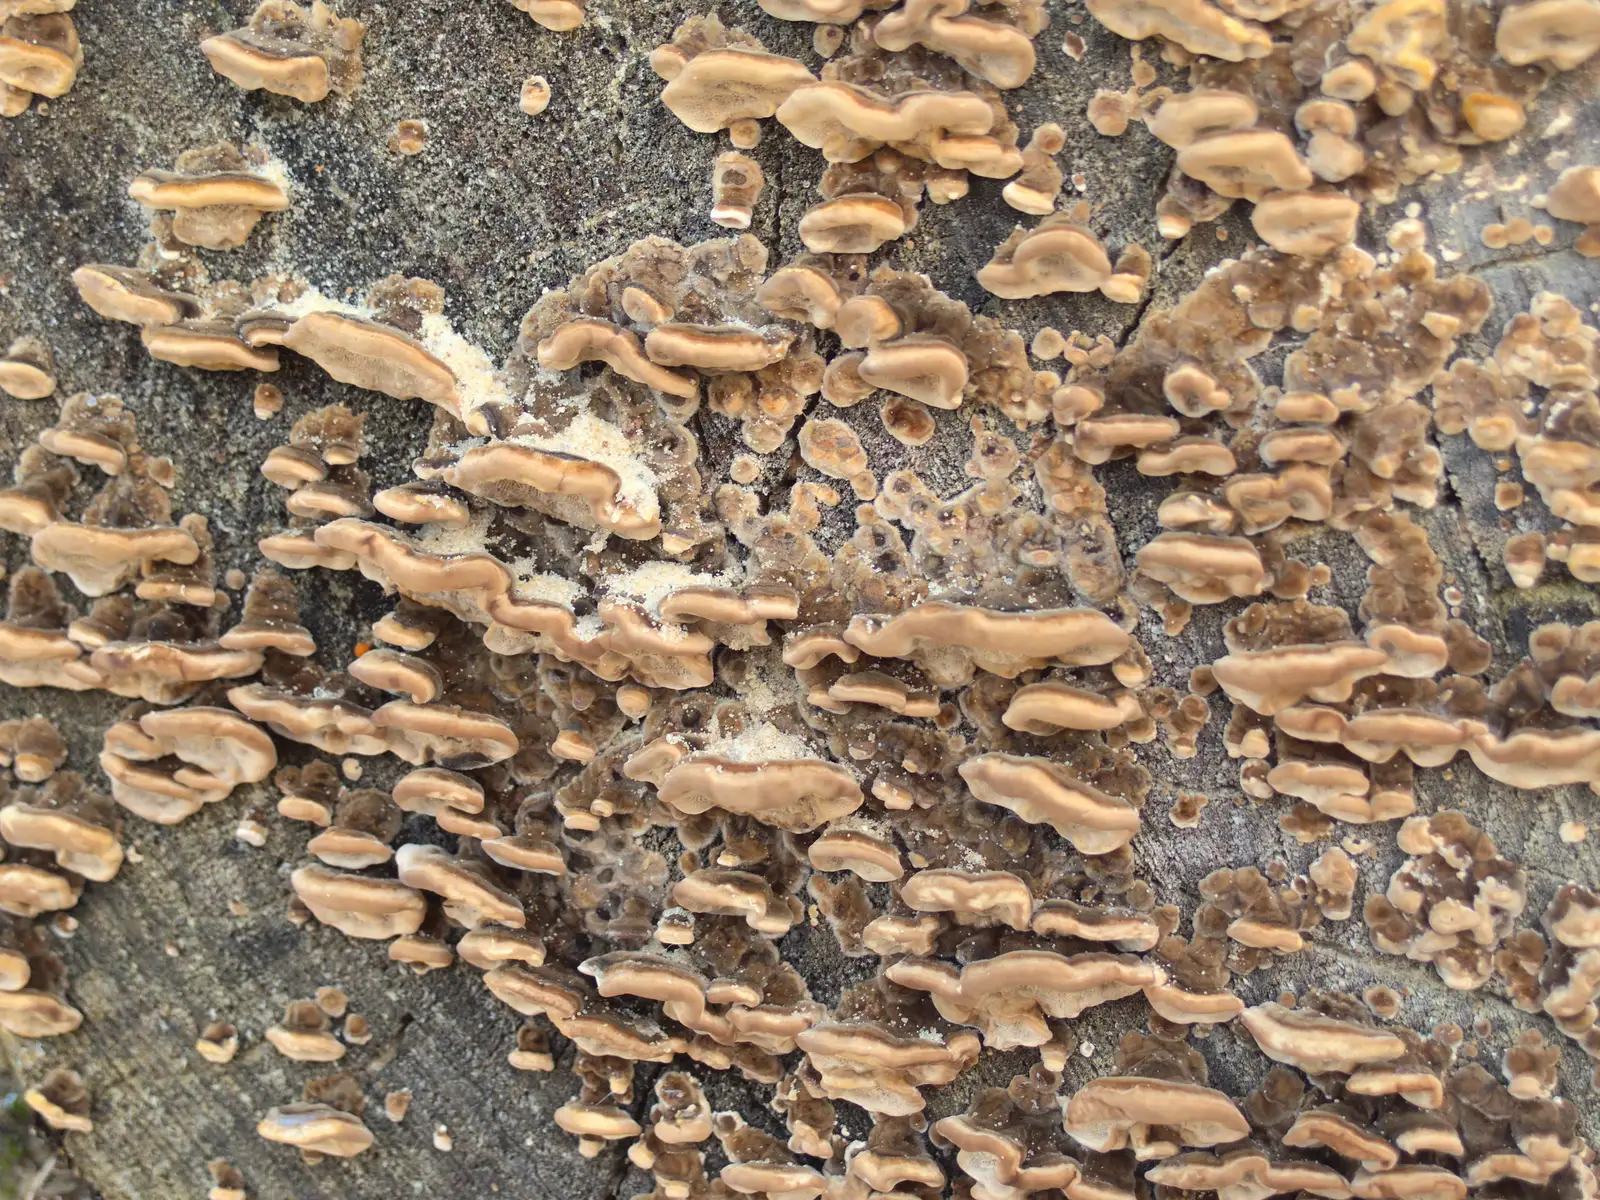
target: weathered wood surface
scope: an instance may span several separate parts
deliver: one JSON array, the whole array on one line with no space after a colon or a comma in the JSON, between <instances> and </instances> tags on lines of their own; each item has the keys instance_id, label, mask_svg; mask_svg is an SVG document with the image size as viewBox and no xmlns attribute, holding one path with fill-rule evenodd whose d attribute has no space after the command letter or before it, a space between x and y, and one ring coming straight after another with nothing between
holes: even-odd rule
<instances>
[{"instance_id":1,"label":"weathered wood surface","mask_svg":"<svg viewBox=\"0 0 1600 1200\"><path fill-rule=\"evenodd\" d=\"M221 268L239 274L279 265L338 293L399 270L441 283L455 327L499 357L510 349L519 317L543 289L649 232L689 241L719 234L706 218L711 160L725 144L690 133L661 108L646 53L698 6L595 0L588 24L571 35L545 32L501 0L416 4L363 0L340 10L368 21L366 81L354 98L310 106L237 90L213 74L196 47L202 36L243 23L249 0L82 0L76 12L87 64L70 95L0 126L0 339L39 331L56 350L62 393L116 391L136 408L145 446L180 463L174 508L209 516L222 569L255 565L254 540L282 524L281 497L256 468L298 413L339 400L368 409L374 486L404 481L431 411L335 385L291 355L275 378L289 406L270 424L248 415L255 376L198 374L148 360L133 328L105 323L77 301L66 276L80 262L132 262L145 238L146 215L123 192L131 175L214 139L260 139L287 163L297 186L293 210L271 220ZM269 788L247 789L174 830L129 822L138 856L111 885L90 885L64 953L84 1029L48 1044L14 1046L19 1071L33 1079L47 1062L75 1065L94 1089L96 1131L65 1140L70 1163L107 1198L202 1196L208 1157L230 1158L257 1197L504 1196L596 1200L647 1189L617 1147L584 1161L548 1117L576 1088L570 1073L530 1077L504 1063L517 1021L464 966L418 979L386 961L381 947L285 921L286 878L304 835L278 821L262 851L235 842L233 824L252 803L270 810ZM1137 127L1120 139L1099 138L1080 116L1096 87L1127 87L1128 47L1063 3L1043 38L1038 76L1016 95L1021 127L1060 118L1070 131L1063 164L1082 177L1108 240L1157 246L1151 210L1171 153ZM1211 868L1283 858L1300 871L1315 853L1278 832L1275 807L1237 801L1236 767L1222 754L1220 710L1192 761L1173 761L1155 744L1140 751L1158 779L1136 853L1163 898L1193 907L1195 882ZM284 1061L260 1040L285 1003L328 983L344 988L376 1034L346 1062L365 1082L378 1147L354 1161L310 1167L253 1133L265 1108L294 1100L316 1067ZM1569 584L1519 596L1497 564L1502 531L1489 458L1460 439L1444 439L1451 485L1424 523L1463 591L1468 618L1502 648L1497 673L1518 657L1532 623L1596 616L1595 592ZM1481 353L1534 291L1552 286L1587 304L1600 295L1592 267L1561 248L1486 252L1473 233L1517 204L1518 175L1547 180L1550 144L1530 135L1470 187L1458 178L1414 189L1440 239L1495 285L1498 312L1471 352ZM1125 338L1142 311L1079 295L1005 305L981 294L971 277L1014 222L994 183L976 180L971 197L942 209L926 204L917 230L883 257L930 273L940 287L1031 332L1044 324ZM1312 950L1239 983L1251 1001L1312 985L1358 989L1378 980L1411 989L1403 1014L1416 1026L1487 1019L1486 1056L1532 1023L1495 992L1449 993L1426 968L1371 952L1359 919L1321 929ZM1557 838L1563 820L1600 820L1590 793L1515 794L1460 766L1418 774L1421 808L1464 807L1531 876L1530 915L1565 878L1596 881L1593 852ZM756 152L770 183L753 227L779 263L799 249L793 229L820 172L820 158L775 130ZM0 690L0 716L44 712L70 735L73 767L93 773L100 734L120 705L114 698ZM348 650L359 627L383 610L377 588L348 575L313 572L305 610L321 647ZM1239 214L1159 252L1155 305L1181 295L1206 268L1252 240ZM1219 654L1225 607L1201 613L1179 641L1141 629L1166 683ZM871 966L839 958L827 930L799 929L783 943L826 1002ZM1161 488L1121 464L1104 470L1125 549L1148 541ZM1137 1001L1088 1013L1068 1085L1107 1071L1120 1032L1142 1019ZM1330 601L1355 608L1368 564L1347 538L1330 536L1313 550L1335 569ZM729 0L721 15L756 30L770 47L812 60L806 29L766 19L751 0ZM0 406L0 458L8 462L54 414L54 404ZM993 1055L956 1085L931 1096L933 1117L962 1108L975 1087L1007 1079L1022 1058ZM1565 106L1581 120L1559 145L1581 145L1593 70L1548 93L1531 126L1536 131ZM208 1066L190 1048L213 1015L238 1024L247 1045L231 1066ZM1224 1028L1206 1046L1223 1086L1247 1086L1260 1061ZM1361 888L1378 891L1399 860L1390 828L1374 828ZM1175 793L1192 789L1214 797L1198 831L1175 830L1161 815ZM404 159L384 147L397 119L419 117L430 123L425 153ZM772 1125L757 1091L720 1078L709 1086L714 1101ZM1593 1126L1598 1112L1586 1062L1568 1044L1565 1085ZM522 78L547 75L555 98L538 120L515 108ZM411 1114L396 1128L381 1116L384 1091L413 1088ZM1082 63L1063 54L1060 34L1072 27L1089 43ZM965 439L929 475L959 480ZM727 434L704 431L708 455L732 453ZM1363 242L1376 248L1393 209L1373 220ZM25 542L6 538L8 569L25 562ZM455 1148L433 1148L434 1124L448 1125ZM845 1132L865 1133L861 1112L847 1110ZM368 765L380 787L395 772ZM639 1074L641 1105L654 1071Z\"/></svg>"}]
</instances>

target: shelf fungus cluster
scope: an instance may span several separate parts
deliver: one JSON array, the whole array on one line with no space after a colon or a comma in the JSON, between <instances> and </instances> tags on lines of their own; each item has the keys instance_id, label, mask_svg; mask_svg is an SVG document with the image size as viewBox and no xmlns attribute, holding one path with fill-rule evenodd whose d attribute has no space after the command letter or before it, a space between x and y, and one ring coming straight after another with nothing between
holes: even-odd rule
<instances>
[{"instance_id":1,"label":"shelf fungus cluster","mask_svg":"<svg viewBox=\"0 0 1600 1200\"><path fill-rule=\"evenodd\" d=\"M1558 561L1578 583L1600 582L1600 335L1577 303L1547 292L1493 325L1488 284L1441 269L1419 219L1395 222L1381 251L1355 245L1361 207L1519 132L1544 84L1600 48L1594 0L1449 8L1440 0L1321 6L1290 0L1088 0L1090 15L1125 38L1157 38L1190 85L1129 101L1175 157L1157 223L1173 239L1246 199L1264 246L1215 266L1190 293L1147 307L1121 342L1044 330L1032 341L911 272L868 261L982 177L1033 221L997 246L976 282L1001 300L1078 293L1140 303L1156 264L1137 243L1109 251L1087 203L1060 204L1066 129L1044 121L1022 139L1007 98L1030 79L1046 14L1037 0L760 0L771 17L814 24L818 72L709 15L691 17L649 55L666 108L694 132L730 135L713 171L711 220L734 232L754 226L765 179L754 154L769 118L826 160L792 260L776 266L749 232L687 246L651 235L539 295L500 364L452 328L438 284L395 274L336 300L290 270L222 279L217 259L291 201L286 171L257 147L206 145L131 180L153 235L134 265L82 264L71 275L82 301L174 367L272 374L287 352L368 397L294 410L258 472L284 514L252 547L269 565L216 578L212 524L173 506L178 467L144 449L130 403L76 391L15 462L0 525L28 548L0 623L0 683L108 693L128 702L99 738L109 797L66 766L67 743L42 716L0 723L0 1028L29 1037L77 1028L50 923L122 868L124 815L171 826L240 793L239 842L290 834L289 921L342 934L410 972L471 971L518 1022L506 1069L577 1076L551 1120L589 1158L611 1153L654 1179L643 1200L965 1200L1313 1197L1340 1200L1584 1200L1600 1190L1551 1046L1531 1027L1490 1071L1460 1028L1411 1029L1398 991L1273 993L1279 961L1312 962L1339 933L1427 967L1450 990L1498 989L1600 1063L1600 898L1575 882L1549 893L1463 810L1431 804L1418 772L1470 770L1510 791L1600 784L1600 623L1511 622L1527 656L1489 643L1490 602L1466 594L1441 545L1442 435L1500 456L1504 578L1526 592ZM261 1033L272 1054L333 1071L259 1117L258 1134L315 1160L357 1156L380 1142L348 1058L374 1031L329 987ZM363 25L320 4L265 0L244 27L201 43L216 72L239 86L314 103L360 84ZM1277 819L1284 856L1208 863L1184 879L1197 854L1149 853L1151 808L1162 838L1253 813L1163 775L1209 739L1229 785ZM0 107L60 84L71 0L0 0ZM326 571L382 600L383 615L334 646L301 597L326 594ZM91 1128L84 1081L58 1067L26 1099L57 1129ZM26 400L55 393L50 351L20 338L0 361L0 387ZM1562 174L1544 201L1553 218L1600 228L1591 166ZM396 412L427 424L408 476L368 446ZM770 1090L770 1112L717 1111L709 1071ZM210 1070L236 1059L241 1030L216 1018L193 1045ZM513 0L547 29L581 26L582 0ZM1077 1022L1120 1019L1114 1057L1080 1044ZM270 421L286 396L259 382L254 411ZM1546 609L1589 614L1593 604L1553 588ZM1362 866L1393 833L1386 885ZM532 77L523 111L544 112L550 87Z\"/></svg>"},{"instance_id":2,"label":"shelf fungus cluster","mask_svg":"<svg viewBox=\"0 0 1600 1200\"><path fill-rule=\"evenodd\" d=\"M1351 242L1363 203L1393 204L1401 188L1425 178L1462 169L1465 149L1511 140L1528 125L1530 108L1554 74L1577 69L1600 48L1596 17L1589 3L1546 0L1504 5L1452 5L1443 0L1392 0L1333 11L1294 0L1248 3L1202 0L1090 0L1089 11L1102 25L1127 38L1160 40L1164 56L1188 70L1188 90L1155 92L1139 108L1153 134L1178 152L1156 215L1162 236L1181 239L1196 223L1214 220L1241 198L1253 203L1252 221L1260 238L1284 253L1321 257ZM1581 172L1551 196L1552 214L1588 223Z\"/></svg>"},{"instance_id":3,"label":"shelf fungus cluster","mask_svg":"<svg viewBox=\"0 0 1600 1200\"><path fill-rule=\"evenodd\" d=\"M1525 790L1600 780L1600 638L1591 626L1537 628L1526 661L1490 683L1491 648L1461 618L1424 523L1444 470L1431 425L1519 452L1528 480L1569 520L1585 495L1594 338L1551 297L1511 323L1492 361L1450 360L1490 316L1483 284L1440 275L1414 222L1382 261L1349 245L1318 258L1259 250L1222 266L1173 307L1149 313L1124 348L1063 344L1064 375L1032 368L1021 336L902 271L869 268L859 251L808 252L773 271L750 235L686 246L648 237L539 298L500 368L449 329L436 285L395 275L346 305L289 278L218 284L159 228L147 269L81 268L77 285L96 311L142 325L147 346L199 325L262 357L298 352L339 382L432 406L430 434L408 481L375 490L367 470L367 415L340 404L303 412L259 468L286 507L233 627L221 632L205 521L169 515L170 467L139 449L131 414L111 397L72 396L0 496L4 527L32 538L38 565L14 576L2 677L17 685L108 689L140 703L106 733L102 763L122 808L167 823L271 776L278 816L304 833L290 916L372 942L414 972L469 968L523 1022L507 1064L544 1073L570 1041L580 1090L553 1118L591 1156L620 1141L663 1196L939 1194L959 1168L976 1196L1134 1197L1138 1184L1239 1196L1305 1191L1328 1200L1459 1197L1481 1182L1588 1179L1570 1108L1524 1070L1503 1087L1446 1039L1373 1023L1341 997L1247 1007L1258 976L1361 908L1377 950L1430 962L1451 988L1505 980L1595 1054L1588 893L1565 891L1538 934L1522 929L1526 876L1459 813L1419 816L1415 774L1464 756L1491 779ZM1139 748L1159 738L1181 760L1226 703L1224 743L1251 800L1284 799L1280 824L1303 843L1345 824L1397 821L1406 861L1382 894L1362 895L1352 839L1305 861L1212 870L1188 917L1140 873L1136 850L1153 781ZM702 101L748 100L733 122L778 113L808 84L752 100L761 50L704 20L655 57L675 103L710 78ZM358 573L395 599L347 663L327 666L301 618L296 580L317 569ZM260 1134L317 1155L356 1155L373 1143L358 1095L332 1077L261 1119ZM1212 605L1230 605L1222 653L1179 690L1162 685L1136 631L1144 608L1171 637ZM1063 1091L1077 1018L1119 1001L1141 1004L1152 1034L1129 1034L1114 1073ZM1278 1066L1242 1101L1211 1087L1190 1036L1237 1022ZM1126 565L1098 469L1120 460L1171 488ZM825 1005L781 945L808 921L875 970ZM1310 598L1329 573L1291 554L1316 531L1344 534L1370 566L1354 612ZM789 1140L709 1105L689 1063L773 1088ZM1037 1051L1034 1071L932 1121L928 1101L993 1051ZM346 1053L327 1013L301 1000L266 1039L290 1058L331 1063ZM1031 239L1086 237L1059 213L984 268L1037 295L1057 252L1024 253ZM1077 283L1136 298L1151 264L1100 255ZM960 491L917 453L941 428L971 443ZM410 768L384 789L327 760L384 755ZM97 603L80 619L45 572L62 571ZM871 1114L865 1141L838 1133L839 1103ZM80 464L108 480L75 521ZM1204 795L1173 807L1177 827L1201 823ZM238 1045L220 1027L204 1056L222 1063ZM275 735L310 759L276 771ZM650 1065L655 1106L634 1093L639 1063Z\"/></svg>"},{"instance_id":4,"label":"shelf fungus cluster","mask_svg":"<svg viewBox=\"0 0 1600 1200\"><path fill-rule=\"evenodd\" d=\"M37 717L0 723L0 762L9 770L0 773L0 873L0 1028L22 1038L51 1038L77 1030L84 1016L67 998L67 973L56 944L74 929L69 911L76 906L87 884L113 881L123 865L122 824L117 806L76 771L62 769L67 757L66 743L50 721ZM75 1072L57 1067L26 1093L25 1100L53 1129L86 1131L90 1128L88 1095Z\"/></svg>"},{"instance_id":5,"label":"shelf fungus cluster","mask_svg":"<svg viewBox=\"0 0 1600 1200\"><path fill-rule=\"evenodd\" d=\"M817 46L828 60L817 76L800 60L770 53L753 34L725 27L715 15L689 18L650 59L665 84L661 102L689 128L705 134L726 130L737 149L750 150L760 141L763 119L773 118L800 142L821 152L827 165L818 184L822 197L799 221L800 239L812 254L869 254L913 230L923 198L944 205L967 195L970 176L1011 180L1004 190L1005 202L1022 213L1051 217L1065 177L1054 160L1065 144L1058 124L1040 124L1023 147L1004 103L1004 91L1021 87L1035 70L1034 41L1049 19L1040 4L935 4L911 0L892 11L863 14L862 7L779 3L762 6L783 19L817 22ZM1019 229L978 277L985 288L1007 298L1099 289L1114 301L1135 303L1149 273L1148 256L1137 246L1115 271L1085 212L1059 214L1032 230ZM712 218L724 224L726 206L719 192ZM716 186L726 188L726 169L719 162ZM847 43L842 27L854 21Z\"/></svg>"}]
</instances>

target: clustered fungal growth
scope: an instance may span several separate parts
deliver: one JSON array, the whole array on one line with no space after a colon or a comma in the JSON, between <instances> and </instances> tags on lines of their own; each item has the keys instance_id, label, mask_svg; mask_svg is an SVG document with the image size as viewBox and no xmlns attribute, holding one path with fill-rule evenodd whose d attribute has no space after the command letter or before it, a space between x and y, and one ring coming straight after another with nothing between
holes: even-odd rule
<instances>
[{"instance_id":1,"label":"clustered fungal growth","mask_svg":"<svg viewBox=\"0 0 1600 1200\"><path fill-rule=\"evenodd\" d=\"M663 1199L884 1200L1313 1195L1324 1200L1587 1198L1600 1188L1550 1046L1530 1027L1490 1073L1458 1027L1410 1028L1399 992L1266 994L1279 959L1315 955L1343 921L1461 991L1500 987L1600 1062L1600 896L1567 882L1530 927L1530 875L1462 812L1430 804L1418 772L1472 770L1513 791L1600 784L1600 622L1536 624L1520 663L1498 657L1435 543L1448 436L1498 455L1505 579L1528 591L1556 561L1579 583L1600 582L1600 335L1572 300L1542 292L1494 330L1488 284L1441 269L1420 219L1396 221L1379 251L1356 246L1361 209L1520 131L1545 82L1600 49L1592 0L1550 0L1457 12L1434 0L1323 8L1287 0L1088 0L1094 19L1189 71L1188 91L1162 89L1097 98L1095 127L1114 135L1136 114L1175 155L1157 226L1176 239L1245 199L1262 243L1148 307L1120 342L1046 328L1031 340L911 272L868 260L984 177L1030 218L995 248L976 283L1003 301L1077 292L1140 305L1159 265L1137 242L1110 252L1087 202L1061 206L1065 129L1045 121L1022 142L1005 95L1029 81L1047 14L1036 0L760 0L770 16L814 23L819 72L711 16L693 16L649 56L667 109L694 132L730 135L712 170L710 220L736 232L769 220L756 150L769 117L827 162L792 260L777 266L750 232L688 245L648 236L539 295L501 365L453 329L438 284L395 274L337 300L290 271L222 280L203 251L234 250L291 197L285 172L256 147L203 146L131 182L153 236L134 266L80 265L71 278L94 313L136 326L151 357L184 368L271 373L295 353L340 384L425 408L427 443L402 482L368 456L368 423L401 411L379 399L303 410L258 468L286 515L255 547L268 566L218 582L207 517L173 512L174 463L146 452L129 403L79 391L16 460L0 526L29 545L0 624L0 682L106 693L130 702L100 741L109 798L67 765L67 741L41 716L0 722L0 1027L27 1038L69 1033L82 1020L42 927L123 867L123 814L170 826L245 792L238 842L292 835L288 920L335 930L412 972L467 971L520 1020L506 1065L542 1075L570 1063L577 1087L549 1118L589 1158L618 1143ZM408 1116L409 1089L385 1096L383 1133L368 1125L360 1061L375 1030L331 985L258 1032L267 1054L328 1071L261 1115L256 1132L315 1161L361 1155ZM310 103L358 86L363 25L322 5L265 0L245 27L201 44L226 79ZM1234 761L1243 798L1274 806L1289 857L1209 864L1190 897L1144 853L1152 833L1190 839L1237 797L1174 789L1152 766L1197 758L1208 736ZM319 570L374 584L390 601L352 649L316 643L300 595ZM56 1066L24 1098L54 1129L92 1129L85 1081ZM0 78L53 39L22 36L71 2L0 0ZM0 387L21 400L52 396L55 367L43 342L21 338L0 362ZM1600 230L1596 167L1569 167L1545 193L1550 217ZM1083 1014L1106 1005L1134 1018L1108 1068L1075 1064ZM730 1071L770 1091L772 1115L716 1110L706 1073ZM205 1069L225 1069L257 1034L216 1016L192 1044ZM1341 827L1393 823L1400 856L1381 891L1364 861L1377 844ZM831 938L841 979L807 978L786 939ZM513 0L546 29L579 27L581 0ZM1113 492L1132 483L1161 494L1148 521ZM216 1159L213 1196L243 1195L240 1172ZM549 82L528 78L520 111L545 112ZM1210 1079L1224 1025L1233 1095ZM426 127L405 120L391 148L420 152ZM271 420L285 397L256 383L253 411Z\"/></svg>"},{"instance_id":2,"label":"clustered fungal growth","mask_svg":"<svg viewBox=\"0 0 1600 1200\"><path fill-rule=\"evenodd\" d=\"M1152 134L1178 152L1157 212L1162 236L1181 239L1197 223L1215 220L1239 198L1253 203L1252 222L1262 240L1286 254L1321 258L1352 242L1362 203L1392 204L1404 187L1427 177L1461 171L1466 148L1504 142L1523 131L1532 106L1552 75L1581 67L1600 47L1591 6L1557 0L1455 11L1443 0L1392 0L1331 14L1294 1L1239 4L1203 0L1092 0L1088 10L1102 25L1131 40L1157 39L1167 60L1188 69L1189 91L1160 90L1119 111L1120 120L1095 122L1102 133L1120 135L1130 114L1144 119ZM1594 224L1593 182L1573 167L1549 196L1551 216Z\"/></svg>"}]
</instances>

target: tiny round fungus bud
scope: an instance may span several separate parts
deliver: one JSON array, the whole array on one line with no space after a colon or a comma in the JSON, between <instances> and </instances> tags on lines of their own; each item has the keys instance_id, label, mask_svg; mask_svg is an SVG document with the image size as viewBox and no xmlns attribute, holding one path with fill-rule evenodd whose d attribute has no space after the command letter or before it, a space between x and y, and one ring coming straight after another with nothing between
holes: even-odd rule
<instances>
[{"instance_id":1,"label":"tiny round fungus bud","mask_svg":"<svg viewBox=\"0 0 1600 1200\"><path fill-rule=\"evenodd\" d=\"M195 1050L208 1062L221 1065L231 1062L237 1053L240 1043L238 1032L232 1024L225 1022L211 1022L205 1027L195 1045Z\"/></svg>"},{"instance_id":2,"label":"tiny round fungus bud","mask_svg":"<svg viewBox=\"0 0 1600 1200\"><path fill-rule=\"evenodd\" d=\"M275 416L283 407L284 400L281 390L274 385L263 383L256 386L253 397L253 413L259 420L268 420Z\"/></svg>"},{"instance_id":3,"label":"tiny round fungus bud","mask_svg":"<svg viewBox=\"0 0 1600 1200\"><path fill-rule=\"evenodd\" d=\"M433 1128L432 1143L435 1148L442 1152L450 1152L453 1148L453 1139L447 1125L438 1124Z\"/></svg>"},{"instance_id":4,"label":"tiny round fungus bud","mask_svg":"<svg viewBox=\"0 0 1600 1200\"><path fill-rule=\"evenodd\" d=\"M399 1123L404 1120L412 1099L412 1091L408 1089L397 1089L386 1094L384 1100L384 1109L387 1119L394 1123Z\"/></svg>"},{"instance_id":5,"label":"tiny round fungus bud","mask_svg":"<svg viewBox=\"0 0 1600 1200\"><path fill-rule=\"evenodd\" d=\"M729 138L736 149L746 151L754 149L759 145L762 134L762 127L759 121L751 118L734 121L728 128Z\"/></svg>"},{"instance_id":6,"label":"tiny round fungus bud","mask_svg":"<svg viewBox=\"0 0 1600 1200\"><path fill-rule=\"evenodd\" d=\"M545 111L552 99L551 87L545 77L540 75L534 75L526 78L522 83L519 100L519 109L528 116L537 116Z\"/></svg>"},{"instance_id":7,"label":"tiny round fungus bud","mask_svg":"<svg viewBox=\"0 0 1600 1200\"><path fill-rule=\"evenodd\" d=\"M417 119L405 119L398 122L387 143L390 150L405 156L413 156L421 153L425 146L427 138L427 122Z\"/></svg>"}]
</instances>

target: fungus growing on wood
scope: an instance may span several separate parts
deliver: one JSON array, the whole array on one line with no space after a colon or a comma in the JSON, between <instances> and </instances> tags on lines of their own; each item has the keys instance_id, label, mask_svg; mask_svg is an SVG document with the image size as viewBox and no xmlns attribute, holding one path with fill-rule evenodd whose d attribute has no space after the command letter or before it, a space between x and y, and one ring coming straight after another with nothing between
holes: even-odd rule
<instances>
[{"instance_id":1,"label":"fungus growing on wood","mask_svg":"<svg viewBox=\"0 0 1600 1200\"><path fill-rule=\"evenodd\" d=\"M1265 57L1271 50L1271 37L1265 29L1253 21L1240 19L1203 0L1094 0L1088 10L1100 23L1121 36L1136 41L1158 36L1182 46L1186 51L1234 62Z\"/></svg>"},{"instance_id":2,"label":"fungus growing on wood","mask_svg":"<svg viewBox=\"0 0 1600 1200\"><path fill-rule=\"evenodd\" d=\"M1378 950L1433 963L1446 986L1466 990L1482 986L1493 973L1493 953L1527 905L1524 869L1500 857L1494 842L1457 812L1447 811L1430 816L1413 816L1404 823L1397 836L1398 845L1412 857L1392 876L1384 896L1369 896L1363 913Z\"/></svg>"},{"instance_id":3,"label":"fungus growing on wood","mask_svg":"<svg viewBox=\"0 0 1600 1200\"><path fill-rule=\"evenodd\" d=\"M173 170L147 170L136 176L129 186L129 196L149 209L173 212L170 229L179 242L214 250L228 250L243 245L263 215L289 208L289 193L280 178L274 178L270 162L262 151L252 149L242 152L231 143L218 143L179 154Z\"/></svg>"},{"instance_id":4,"label":"fungus growing on wood","mask_svg":"<svg viewBox=\"0 0 1600 1200\"><path fill-rule=\"evenodd\" d=\"M351 18L341 18L322 0L314 0L309 9L290 0L262 0L245 27L204 39L199 46L216 72L244 90L264 90L309 103L319 102L331 94L344 95L358 87L363 75L360 49L366 26Z\"/></svg>"},{"instance_id":5,"label":"fungus growing on wood","mask_svg":"<svg viewBox=\"0 0 1600 1200\"><path fill-rule=\"evenodd\" d=\"M53 359L47 345L36 338L21 338L12 342L0 360L0 390L15 399L34 400L47 398L53 394L56 386Z\"/></svg>"},{"instance_id":6,"label":"fungus growing on wood","mask_svg":"<svg viewBox=\"0 0 1600 1200\"><path fill-rule=\"evenodd\" d=\"M978 282L987 290L1005 299L1019 299L1061 292L1086 292L1102 289L1112 276L1112 264L1101 241L1066 212L1045 218L1034 230L1016 229L996 251L990 262L977 273Z\"/></svg>"},{"instance_id":7,"label":"fungus growing on wood","mask_svg":"<svg viewBox=\"0 0 1600 1200\"><path fill-rule=\"evenodd\" d=\"M726 29L714 15L690 18L675 31L673 41L656 48L650 55L651 66L666 83L661 100L687 127L701 133L714 133L739 121L771 117L797 87L815 82L815 76L799 61L766 52L757 39L739 29Z\"/></svg>"},{"instance_id":8,"label":"fungus growing on wood","mask_svg":"<svg viewBox=\"0 0 1600 1200\"><path fill-rule=\"evenodd\" d=\"M0 8L0 80L0 116L13 117L25 112L33 95L52 99L63 95L71 89L83 64L83 55L74 23L65 10L53 5L8 10Z\"/></svg>"},{"instance_id":9,"label":"fungus growing on wood","mask_svg":"<svg viewBox=\"0 0 1600 1200\"><path fill-rule=\"evenodd\" d=\"M1192 1082L1135 1076L1093 1079L1075 1092L1065 1107L1065 1130L1084 1147L1103 1154L1131 1147L1139 1160L1170 1157L1182 1146L1209 1146L1235 1141L1249 1133L1249 1124L1224 1093Z\"/></svg>"},{"instance_id":10,"label":"fungus growing on wood","mask_svg":"<svg viewBox=\"0 0 1600 1200\"><path fill-rule=\"evenodd\" d=\"M742 230L750 227L753 210L758 202L764 186L764 177L760 167L753 159L736 151L730 151L719 156L714 165L712 178L713 202L710 217L714 223L727 228Z\"/></svg>"},{"instance_id":11,"label":"fungus growing on wood","mask_svg":"<svg viewBox=\"0 0 1600 1200\"><path fill-rule=\"evenodd\" d=\"M23 1094L24 1101L50 1128L66 1132L89 1133L95 1125L90 1117L91 1097L78 1073L68 1068L56 1067L51 1069L37 1085L27 1088Z\"/></svg>"},{"instance_id":12,"label":"fungus growing on wood","mask_svg":"<svg viewBox=\"0 0 1600 1200\"><path fill-rule=\"evenodd\" d=\"M374 1136L359 1116L324 1103L295 1103L271 1108L257 1125L257 1132L263 1139L296 1147L305 1153L338 1157L352 1157L369 1148L374 1142Z\"/></svg>"}]
</instances>

